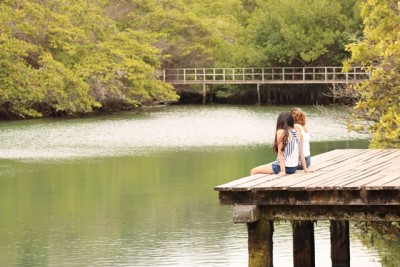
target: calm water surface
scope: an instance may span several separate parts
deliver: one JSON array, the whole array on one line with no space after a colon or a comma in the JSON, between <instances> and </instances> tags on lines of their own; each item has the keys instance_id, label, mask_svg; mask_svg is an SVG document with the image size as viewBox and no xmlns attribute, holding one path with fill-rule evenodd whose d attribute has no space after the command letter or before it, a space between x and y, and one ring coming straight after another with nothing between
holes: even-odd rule
<instances>
[{"instance_id":1,"label":"calm water surface","mask_svg":"<svg viewBox=\"0 0 400 267\"><path fill-rule=\"evenodd\" d=\"M245 225L232 223L232 207L218 205L218 193L212 190L214 186L248 175L250 168L275 159L271 149L277 114L291 107L169 106L138 113L129 112L93 118L70 120L56 119L4 122L0 124L0 266L247 266L247 233ZM325 113L313 107L304 107L309 117L309 127L312 134L312 151L313 155L338 148L367 148L367 137L348 132L344 125L343 112L332 108ZM275 225L274 242L274 266L292 266L291 225L285 221ZM352 266L380 266L379 250L366 248L352 233L351 246ZM330 266L329 222L319 222L316 226L316 242L317 266Z\"/></svg>"}]
</instances>

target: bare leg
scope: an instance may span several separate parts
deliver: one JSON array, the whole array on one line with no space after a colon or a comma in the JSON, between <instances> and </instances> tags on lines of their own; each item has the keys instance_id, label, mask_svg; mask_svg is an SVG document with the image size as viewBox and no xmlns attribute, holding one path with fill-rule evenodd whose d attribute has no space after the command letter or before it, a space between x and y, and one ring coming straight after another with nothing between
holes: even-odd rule
<instances>
[{"instance_id":1,"label":"bare leg","mask_svg":"<svg viewBox=\"0 0 400 267\"><path fill-rule=\"evenodd\" d=\"M266 174L274 174L272 167L272 164L264 164L266 165L261 165L256 167L252 169L251 170L250 174L252 175L261 173Z\"/></svg>"}]
</instances>

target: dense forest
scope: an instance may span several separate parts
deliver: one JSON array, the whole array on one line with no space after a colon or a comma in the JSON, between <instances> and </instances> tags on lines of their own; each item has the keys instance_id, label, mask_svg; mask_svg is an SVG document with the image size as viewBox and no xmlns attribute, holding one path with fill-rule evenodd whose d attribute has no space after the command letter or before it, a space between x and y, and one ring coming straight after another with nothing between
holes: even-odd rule
<instances>
[{"instance_id":1,"label":"dense forest","mask_svg":"<svg viewBox=\"0 0 400 267\"><path fill-rule=\"evenodd\" d=\"M123 1L101 0L4 0L0 5L0 62L1 66L0 83L1 96L0 109L2 117L28 117L83 114L99 110L109 110L176 101L179 97L173 87L158 80L158 71L163 68L180 67L245 67L339 65L348 55L343 46L362 34L362 22L359 15L359 1L351 0L330 1L326 0L303 1L289 0L202 0L127 0Z\"/></svg>"},{"instance_id":2,"label":"dense forest","mask_svg":"<svg viewBox=\"0 0 400 267\"><path fill-rule=\"evenodd\" d=\"M397 1L387 0L200 0L2 0L0 6L0 118L28 118L46 116L77 116L94 112L133 108L161 103L177 102L180 96L174 87L159 80L159 73L163 68L204 67L336 66L361 66L372 73L371 80L357 87L345 88L342 95L357 100L353 122L362 122L350 125L351 129L376 133L374 141L385 146L398 146L400 138L399 95L399 6ZM214 89L221 95L239 91L236 87L221 86Z\"/></svg>"}]
</instances>

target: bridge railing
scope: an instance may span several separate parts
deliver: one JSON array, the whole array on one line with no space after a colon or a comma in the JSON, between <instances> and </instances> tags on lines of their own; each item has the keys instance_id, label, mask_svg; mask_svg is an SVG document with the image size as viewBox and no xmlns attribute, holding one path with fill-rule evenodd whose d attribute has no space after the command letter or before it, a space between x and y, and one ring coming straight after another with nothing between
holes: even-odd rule
<instances>
[{"instance_id":1,"label":"bridge railing","mask_svg":"<svg viewBox=\"0 0 400 267\"><path fill-rule=\"evenodd\" d=\"M258 83L262 84L271 83L279 84L292 83L355 83L369 78L369 74L360 67L354 67L350 72L343 72L343 67L271 67L269 68L184 68L164 69L160 76L163 81L173 84L194 84L198 83L213 84L225 83L226 84L251 84Z\"/></svg>"}]
</instances>

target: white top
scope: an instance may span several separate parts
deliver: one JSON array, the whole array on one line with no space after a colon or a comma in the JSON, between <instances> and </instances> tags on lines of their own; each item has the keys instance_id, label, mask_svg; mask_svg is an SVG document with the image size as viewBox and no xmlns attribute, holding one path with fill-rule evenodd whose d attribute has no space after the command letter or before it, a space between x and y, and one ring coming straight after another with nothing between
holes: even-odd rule
<instances>
[{"instance_id":1,"label":"white top","mask_svg":"<svg viewBox=\"0 0 400 267\"><path fill-rule=\"evenodd\" d=\"M303 125L298 124L299 127L303 136L303 152L305 157L307 157L311 155L310 148L310 134L309 132L305 132L303 127L301 126Z\"/></svg>"}]
</instances>

